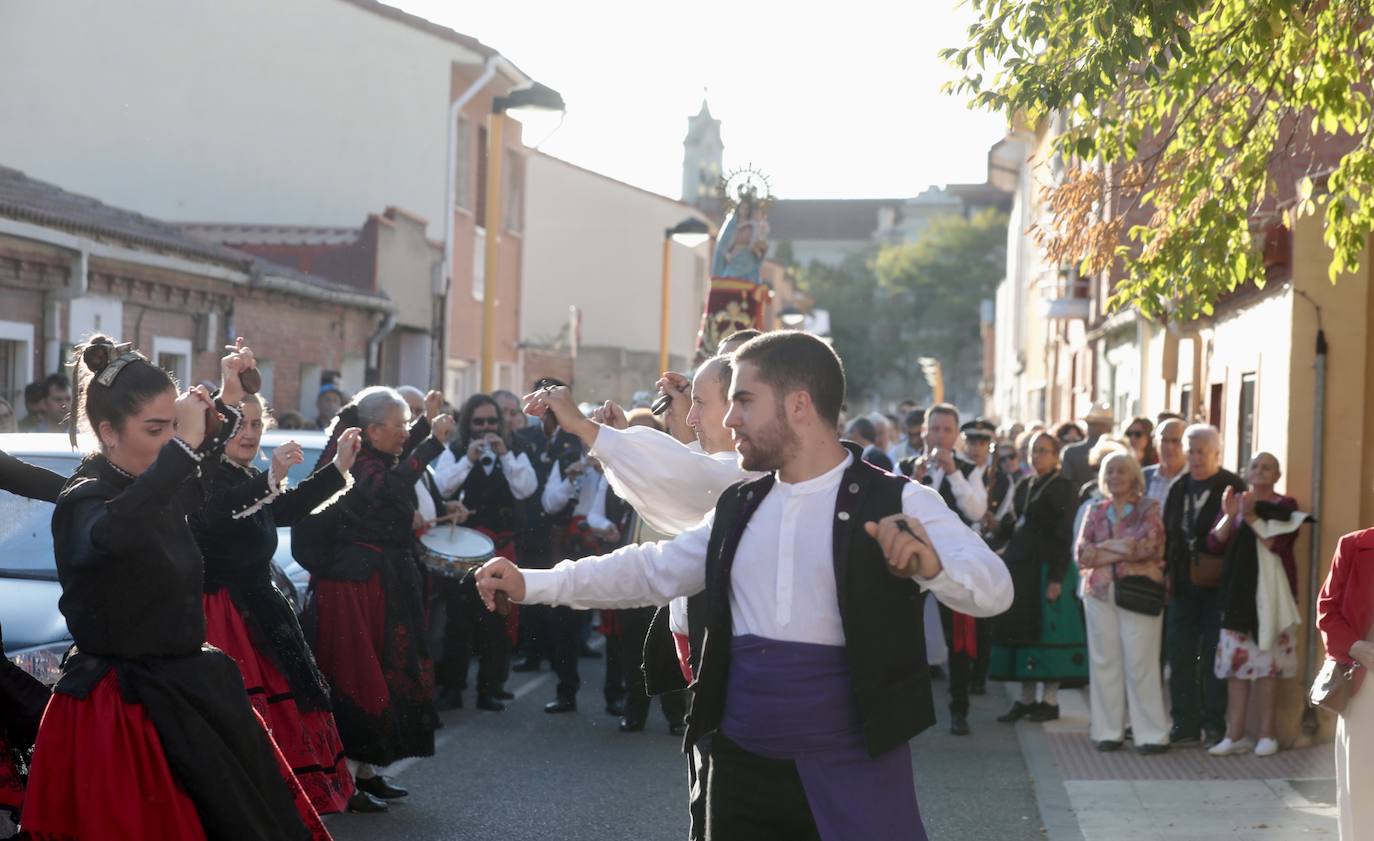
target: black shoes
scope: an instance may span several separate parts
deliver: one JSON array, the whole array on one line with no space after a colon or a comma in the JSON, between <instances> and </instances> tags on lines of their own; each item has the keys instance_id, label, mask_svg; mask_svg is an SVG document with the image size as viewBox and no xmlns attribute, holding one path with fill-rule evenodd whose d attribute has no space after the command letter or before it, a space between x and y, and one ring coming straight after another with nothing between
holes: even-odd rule
<instances>
[{"instance_id":1,"label":"black shoes","mask_svg":"<svg viewBox=\"0 0 1374 841\"><path fill-rule=\"evenodd\" d=\"M672 736L683 736L686 731L686 726L685 722L673 722L669 724L669 731Z\"/></svg>"},{"instance_id":2,"label":"black shoes","mask_svg":"<svg viewBox=\"0 0 1374 841\"><path fill-rule=\"evenodd\" d=\"M1170 748L1170 744L1144 744L1135 746L1137 753L1143 755L1154 755L1166 753Z\"/></svg>"},{"instance_id":3,"label":"black shoes","mask_svg":"<svg viewBox=\"0 0 1374 841\"><path fill-rule=\"evenodd\" d=\"M998 717L997 721L1003 723L1013 723L1024 717L1030 715L1038 705L1033 703L1029 704L1020 701L1016 701L1008 712Z\"/></svg>"},{"instance_id":4,"label":"black shoes","mask_svg":"<svg viewBox=\"0 0 1374 841\"><path fill-rule=\"evenodd\" d=\"M541 667L541 663L538 659L532 658L527 659L512 666L510 671L519 673L538 672Z\"/></svg>"},{"instance_id":5,"label":"black shoes","mask_svg":"<svg viewBox=\"0 0 1374 841\"><path fill-rule=\"evenodd\" d=\"M573 712L577 711L577 707L575 699L566 699L560 698L548 703L544 707L544 712L550 714L559 714Z\"/></svg>"},{"instance_id":6,"label":"black shoes","mask_svg":"<svg viewBox=\"0 0 1374 841\"><path fill-rule=\"evenodd\" d=\"M1105 740L1094 743L1096 748L1099 752L1114 752L1119 750L1123 747L1124 742L1120 740Z\"/></svg>"},{"instance_id":7,"label":"black shoes","mask_svg":"<svg viewBox=\"0 0 1374 841\"><path fill-rule=\"evenodd\" d=\"M351 813L373 813L388 812L389 806L386 801L367 793L359 788L355 790L347 805L347 811Z\"/></svg>"},{"instance_id":8,"label":"black shoes","mask_svg":"<svg viewBox=\"0 0 1374 841\"><path fill-rule=\"evenodd\" d=\"M1060 715L1059 705L1052 705L1042 702L1035 705L1033 709L1027 714L1027 719L1032 722L1046 722L1059 719Z\"/></svg>"},{"instance_id":9,"label":"black shoes","mask_svg":"<svg viewBox=\"0 0 1374 841\"><path fill-rule=\"evenodd\" d=\"M619 731L623 733L638 732L643 731L647 723L642 719L638 719L632 720L628 718L622 717L619 723Z\"/></svg>"},{"instance_id":10,"label":"black shoes","mask_svg":"<svg viewBox=\"0 0 1374 841\"><path fill-rule=\"evenodd\" d=\"M511 701L515 699L515 695L514 694L503 689L496 692L490 697L503 701Z\"/></svg>"},{"instance_id":11,"label":"black shoes","mask_svg":"<svg viewBox=\"0 0 1374 841\"><path fill-rule=\"evenodd\" d=\"M1204 728L1202 744L1204 748L1209 750L1222 741L1225 737L1224 730L1215 730L1208 728Z\"/></svg>"},{"instance_id":12,"label":"black shoes","mask_svg":"<svg viewBox=\"0 0 1374 841\"><path fill-rule=\"evenodd\" d=\"M476 708L480 710L492 712L501 712L506 709L506 705L500 701L494 696L484 695L479 695L476 704Z\"/></svg>"},{"instance_id":13,"label":"black shoes","mask_svg":"<svg viewBox=\"0 0 1374 841\"><path fill-rule=\"evenodd\" d=\"M357 790L361 791L375 798L386 800L399 799L408 796L408 790L403 787L391 783L383 776L378 774L368 778L357 778L355 782Z\"/></svg>"},{"instance_id":14,"label":"black shoes","mask_svg":"<svg viewBox=\"0 0 1374 841\"><path fill-rule=\"evenodd\" d=\"M950 727L950 734L958 736L965 736L970 735L970 729L966 717L957 715L952 717Z\"/></svg>"},{"instance_id":15,"label":"black shoes","mask_svg":"<svg viewBox=\"0 0 1374 841\"><path fill-rule=\"evenodd\" d=\"M619 717L624 716L626 711L625 707L625 703L623 699L619 699L614 701L608 701L606 705L605 710L608 715Z\"/></svg>"},{"instance_id":16,"label":"black shoes","mask_svg":"<svg viewBox=\"0 0 1374 841\"><path fill-rule=\"evenodd\" d=\"M1196 730L1188 730L1176 725L1171 730L1169 734L1169 745L1183 745L1193 743L1198 743L1200 740L1200 733Z\"/></svg>"}]
</instances>

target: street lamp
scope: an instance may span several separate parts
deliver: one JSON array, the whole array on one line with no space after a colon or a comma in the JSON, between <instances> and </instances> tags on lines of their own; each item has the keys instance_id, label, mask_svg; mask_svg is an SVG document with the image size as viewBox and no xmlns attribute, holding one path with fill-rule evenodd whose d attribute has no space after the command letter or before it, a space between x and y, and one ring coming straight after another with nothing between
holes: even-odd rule
<instances>
[{"instance_id":1,"label":"street lamp","mask_svg":"<svg viewBox=\"0 0 1374 841\"><path fill-rule=\"evenodd\" d=\"M668 371L669 345L669 327L671 272L671 245L675 241L690 249L704 243L710 237L710 227L706 222L696 217L688 217L673 227L665 229L662 263L661 312L661 327L659 365L659 372Z\"/></svg>"},{"instance_id":2,"label":"street lamp","mask_svg":"<svg viewBox=\"0 0 1374 841\"><path fill-rule=\"evenodd\" d=\"M504 153L503 138L506 117L526 111L565 111L565 104L559 92L537 82L514 89L508 95L494 97L488 126L485 231L481 370L481 391L489 394L494 388L493 372L495 335L495 292L500 235L503 228L501 198Z\"/></svg>"}]
</instances>

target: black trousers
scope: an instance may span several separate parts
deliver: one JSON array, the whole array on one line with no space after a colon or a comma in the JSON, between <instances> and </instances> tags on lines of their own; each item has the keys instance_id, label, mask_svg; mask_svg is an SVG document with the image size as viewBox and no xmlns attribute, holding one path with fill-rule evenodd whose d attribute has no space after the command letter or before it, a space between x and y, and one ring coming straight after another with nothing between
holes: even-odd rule
<instances>
[{"instance_id":1,"label":"black trousers","mask_svg":"<svg viewBox=\"0 0 1374 841\"><path fill-rule=\"evenodd\" d=\"M987 653L990 648L989 629L985 620L976 619L977 659L964 652L956 652L954 642L954 612L941 602L939 609L941 620L949 652L949 708L952 715L966 717L969 710L969 688L981 661L982 674L985 678L987 670Z\"/></svg>"},{"instance_id":2,"label":"black trousers","mask_svg":"<svg viewBox=\"0 0 1374 841\"><path fill-rule=\"evenodd\" d=\"M642 667L644 643L656 608L645 608L623 609L618 611L620 634L619 640L608 640L608 656L613 647L618 650L625 691L625 717L630 721L641 722L647 719L652 700L646 693L644 672ZM668 722L673 725L680 725L685 717L687 700L684 692L663 693L659 698L663 713ZM608 661L608 674L612 664Z\"/></svg>"},{"instance_id":3,"label":"black trousers","mask_svg":"<svg viewBox=\"0 0 1374 841\"><path fill-rule=\"evenodd\" d=\"M1185 732L1196 733L1201 727L1221 734L1226 726L1227 687L1225 682L1215 677L1214 666L1220 630L1219 590L1211 588L1195 588L1185 578L1175 579L1175 586L1166 612L1166 630L1171 674L1169 683L1174 726Z\"/></svg>"},{"instance_id":4,"label":"black trousers","mask_svg":"<svg viewBox=\"0 0 1374 841\"><path fill-rule=\"evenodd\" d=\"M563 606L556 606L551 609L553 632L553 664L558 680L556 692L559 699L574 701L581 685L578 663L581 646L580 630L584 612Z\"/></svg>"},{"instance_id":5,"label":"black trousers","mask_svg":"<svg viewBox=\"0 0 1374 841\"><path fill-rule=\"evenodd\" d=\"M706 841L706 809L710 772L710 754L699 744L691 747L688 752L689 804L690 823L689 828L689 841Z\"/></svg>"},{"instance_id":6,"label":"black trousers","mask_svg":"<svg viewBox=\"0 0 1374 841\"><path fill-rule=\"evenodd\" d=\"M447 688L459 691L466 690L471 658L475 651L478 659L477 692L481 697L498 693L507 676L509 665L509 644L504 617L486 609L477 592L474 578L469 575L462 579L444 578L439 585L447 615L444 633L443 655L437 671L440 682Z\"/></svg>"},{"instance_id":7,"label":"black trousers","mask_svg":"<svg viewBox=\"0 0 1374 841\"><path fill-rule=\"evenodd\" d=\"M820 841L820 836L812 815L795 763L789 760L775 760L752 754L718 732L709 736L710 769L707 785L705 841Z\"/></svg>"}]
</instances>

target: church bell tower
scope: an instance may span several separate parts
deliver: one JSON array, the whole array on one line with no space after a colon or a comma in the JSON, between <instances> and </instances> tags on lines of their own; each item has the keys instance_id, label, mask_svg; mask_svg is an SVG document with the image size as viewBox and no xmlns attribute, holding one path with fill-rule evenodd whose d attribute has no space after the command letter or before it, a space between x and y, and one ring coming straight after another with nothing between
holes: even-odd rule
<instances>
[{"instance_id":1,"label":"church bell tower","mask_svg":"<svg viewBox=\"0 0 1374 841\"><path fill-rule=\"evenodd\" d=\"M688 131L684 144L682 200L713 215L718 214L722 206L719 191L719 182L722 174L723 148L720 132L720 121L712 117L707 103L704 98L699 113L689 119Z\"/></svg>"}]
</instances>

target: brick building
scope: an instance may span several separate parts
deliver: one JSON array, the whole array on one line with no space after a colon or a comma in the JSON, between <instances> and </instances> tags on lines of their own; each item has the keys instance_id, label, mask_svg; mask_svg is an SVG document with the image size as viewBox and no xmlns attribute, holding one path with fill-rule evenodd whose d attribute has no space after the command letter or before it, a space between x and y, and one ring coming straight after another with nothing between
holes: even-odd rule
<instances>
[{"instance_id":1,"label":"brick building","mask_svg":"<svg viewBox=\"0 0 1374 841\"><path fill-rule=\"evenodd\" d=\"M349 286L193 237L177 227L30 178L18 171L0 166L0 393L22 414L23 386L61 368L73 344L98 331L132 342L185 384L218 379L218 359L229 336L245 335L259 355L264 394L276 407L311 409L324 370L340 371L345 389L361 388L369 379L369 358L380 359L376 335L396 309L381 292Z\"/></svg>"}]
</instances>

